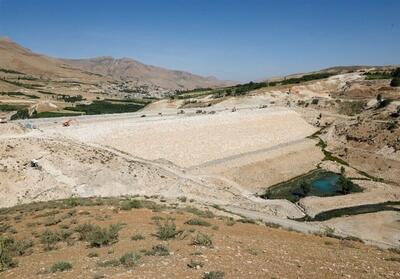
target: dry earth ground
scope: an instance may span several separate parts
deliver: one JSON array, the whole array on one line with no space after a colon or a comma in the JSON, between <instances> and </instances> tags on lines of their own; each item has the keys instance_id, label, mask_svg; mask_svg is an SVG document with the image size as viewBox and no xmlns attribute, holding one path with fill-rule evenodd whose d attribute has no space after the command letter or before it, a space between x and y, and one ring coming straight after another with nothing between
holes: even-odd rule
<instances>
[{"instance_id":1,"label":"dry earth ground","mask_svg":"<svg viewBox=\"0 0 400 279\"><path fill-rule=\"evenodd\" d=\"M146 208L127 210L119 210L118 202L109 205L93 206L71 206L72 202L66 201L67 208L60 206L54 208L31 210L29 206L2 215L2 222L12 227L14 232L13 237L19 240L33 239L33 247L23 251L25 255L16 257L19 266L1 273L2 278L163 278L201 278L205 272L216 271L224 272L226 278L400 278L399 254L379 249L352 241L309 235L247 223L236 222L224 217L215 217L203 211L195 211L203 217L178 209L151 210ZM103 227L118 223L123 224L116 243L102 246L98 248L90 248L88 242L79 240L79 234L75 232L78 226L86 223L97 224ZM181 232L177 237L161 241L155 234L157 230L157 219L165 219L171 218ZM44 251L45 245L41 243L41 237L46 229L66 235L71 234L63 241L58 241L50 251ZM132 251L141 257L131 266L125 266L118 262L121 256ZM192 245L194 239L199 232L211 236L212 246ZM73 268L63 272L50 272L51 265L61 261L69 262ZM169 250L164 256L146 255L146 251L159 244L163 245ZM190 219L198 219L206 222L204 226L184 224ZM189 201L178 201L179 207L191 205ZM199 267L189 268L191 261L196 261ZM132 240L132 235L141 235L144 239ZM102 268L101 263L113 260L117 261L106 263Z\"/></svg>"}]
</instances>

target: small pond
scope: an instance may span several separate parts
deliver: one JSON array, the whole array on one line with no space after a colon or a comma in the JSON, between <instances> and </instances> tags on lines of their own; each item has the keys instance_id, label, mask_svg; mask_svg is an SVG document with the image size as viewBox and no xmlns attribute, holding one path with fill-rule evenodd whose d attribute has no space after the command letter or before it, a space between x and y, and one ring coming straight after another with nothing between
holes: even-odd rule
<instances>
[{"instance_id":1,"label":"small pond","mask_svg":"<svg viewBox=\"0 0 400 279\"><path fill-rule=\"evenodd\" d=\"M360 192L363 190L358 186L340 174L335 173L318 169L310 172L306 174L278 184L270 187L268 189L261 197L271 199L286 199L293 202L296 202L302 198L308 196L333 196L346 194L354 192Z\"/></svg>"},{"instance_id":2,"label":"small pond","mask_svg":"<svg viewBox=\"0 0 400 279\"><path fill-rule=\"evenodd\" d=\"M334 173L327 173L323 176L319 177L312 181L311 182L311 191L318 192L322 195L331 195L341 190L337 183L341 175Z\"/></svg>"}]
</instances>

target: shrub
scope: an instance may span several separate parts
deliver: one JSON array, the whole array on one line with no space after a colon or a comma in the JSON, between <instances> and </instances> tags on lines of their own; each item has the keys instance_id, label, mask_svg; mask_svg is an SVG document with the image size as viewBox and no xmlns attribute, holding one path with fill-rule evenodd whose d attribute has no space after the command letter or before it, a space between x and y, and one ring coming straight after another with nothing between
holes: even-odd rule
<instances>
[{"instance_id":1,"label":"shrub","mask_svg":"<svg viewBox=\"0 0 400 279\"><path fill-rule=\"evenodd\" d=\"M167 240L175 237L183 232L182 230L177 230L176 227L175 222L174 224L171 220L168 220L163 223L164 224L157 223L158 229L155 235L160 239L163 240Z\"/></svg>"},{"instance_id":2,"label":"shrub","mask_svg":"<svg viewBox=\"0 0 400 279\"><path fill-rule=\"evenodd\" d=\"M158 245L154 246L153 246L151 250L145 252L145 255L148 256L167 256L169 255L169 251L167 247L161 244Z\"/></svg>"},{"instance_id":3,"label":"shrub","mask_svg":"<svg viewBox=\"0 0 400 279\"><path fill-rule=\"evenodd\" d=\"M82 240L86 240L88 239L88 235L95 229L95 226L89 223L84 223L86 224L81 224L76 227L75 230L75 231L79 233L80 237L79 239Z\"/></svg>"},{"instance_id":4,"label":"shrub","mask_svg":"<svg viewBox=\"0 0 400 279\"><path fill-rule=\"evenodd\" d=\"M19 109L16 113L11 116L11 120L24 119L26 119L30 117L28 109Z\"/></svg>"},{"instance_id":5,"label":"shrub","mask_svg":"<svg viewBox=\"0 0 400 279\"><path fill-rule=\"evenodd\" d=\"M42 234L40 237L41 242L45 247L44 249L47 251L55 249L55 244L61 240L60 236L57 233L50 230L46 229Z\"/></svg>"},{"instance_id":6,"label":"shrub","mask_svg":"<svg viewBox=\"0 0 400 279\"><path fill-rule=\"evenodd\" d=\"M114 243L118 241L119 233L120 228L121 230L121 226L118 224L114 225L112 225L111 224L109 228L100 228L99 226L95 226L92 231L88 233L87 240L89 242L90 247L99 247L107 245Z\"/></svg>"},{"instance_id":7,"label":"shrub","mask_svg":"<svg viewBox=\"0 0 400 279\"><path fill-rule=\"evenodd\" d=\"M252 224L256 224L256 221L252 219L246 218L240 218L242 219L238 219L237 222L246 223Z\"/></svg>"},{"instance_id":8,"label":"shrub","mask_svg":"<svg viewBox=\"0 0 400 279\"><path fill-rule=\"evenodd\" d=\"M232 218L231 217L226 220L226 225L228 226L232 226L237 222Z\"/></svg>"},{"instance_id":9,"label":"shrub","mask_svg":"<svg viewBox=\"0 0 400 279\"><path fill-rule=\"evenodd\" d=\"M142 208L143 206L142 202L139 200L133 199L131 200L127 200L122 202L121 205L121 210L131 210L133 208Z\"/></svg>"},{"instance_id":10,"label":"shrub","mask_svg":"<svg viewBox=\"0 0 400 279\"><path fill-rule=\"evenodd\" d=\"M27 254L27 250L33 246L33 242L31 239L15 240L14 238L10 237L2 237L1 239L0 237L0 241L3 245L3 249L8 251L12 256L21 256Z\"/></svg>"},{"instance_id":11,"label":"shrub","mask_svg":"<svg viewBox=\"0 0 400 279\"><path fill-rule=\"evenodd\" d=\"M211 224L210 223L203 220L194 218L195 219L190 219L184 223L190 225L205 226L211 226Z\"/></svg>"},{"instance_id":12,"label":"shrub","mask_svg":"<svg viewBox=\"0 0 400 279\"><path fill-rule=\"evenodd\" d=\"M143 235L139 234L136 234L132 236L131 239L132 240L134 241L146 239L145 238Z\"/></svg>"},{"instance_id":13,"label":"shrub","mask_svg":"<svg viewBox=\"0 0 400 279\"><path fill-rule=\"evenodd\" d=\"M69 198L64 200L64 204L68 207L70 208L75 207L81 205L81 200L79 198L75 197L69 197Z\"/></svg>"},{"instance_id":14,"label":"shrub","mask_svg":"<svg viewBox=\"0 0 400 279\"><path fill-rule=\"evenodd\" d=\"M207 210L205 211L192 207L186 207L185 210L186 211L190 213L194 214L200 217L207 218L213 218L214 216L214 215L211 211Z\"/></svg>"},{"instance_id":15,"label":"shrub","mask_svg":"<svg viewBox=\"0 0 400 279\"><path fill-rule=\"evenodd\" d=\"M10 248L10 239L5 237L0 237L0 272L1 272L7 269L17 266L17 262L12 258Z\"/></svg>"},{"instance_id":16,"label":"shrub","mask_svg":"<svg viewBox=\"0 0 400 279\"><path fill-rule=\"evenodd\" d=\"M61 216L61 219L65 219L70 218L76 215L76 210L74 209L69 210L68 212Z\"/></svg>"},{"instance_id":17,"label":"shrub","mask_svg":"<svg viewBox=\"0 0 400 279\"><path fill-rule=\"evenodd\" d=\"M395 78L400 78L400 67L396 68L392 73L392 76Z\"/></svg>"},{"instance_id":18,"label":"shrub","mask_svg":"<svg viewBox=\"0 0 400 279\"><path fill-rule=\"evenodd\" d=\"M319 99L314 99L316 98L312 99L311 104L316 105L319 103Z\"/></svg>"},{"instance_id":19,"label":"shrub","mask_svg":"<svg viewBox=\"0 0 400 279\"><path fill-rule=\"evenodd\" d=\"M208 272L204 273L203 277L201 278L206 279L220 279L224 278L224 272L218 271L210 271L212 272Z\"/></svg>"},{"instance_id":20,"label":"shrub","mask_svg":"<svg viewBox=\"0 0 400 279\"><path fill-rule=\"evenodd\" d=\"M213 243L211 237L209 235L201 233L197 233L197 235L193 238L191 243L192 245L196 245L208 247L212 247L213 245Z\"/></svg>"},{"instance_id":21,"label":"shrub","mask_svg":"<svg viewBox=\"0 0 400 279\"><path fill-rule=\"evenodd\" d=\"M8 231L12 228L12 226L8 224L4 224L0 223L0 233L4 233Z\"/></svg>"},{"instance_id":22,"label":"shrub","mask_svg":"<svg viewBox=\"0 0 400 279\"><path fill-rule=\"evenodd\" d=\"M135 253L131 252L125 254L118 259L107 260L107 261L102 262L98 262L97 265L101 267L116 267L121 265L121 264L125 266L126 267L131 267L137 264L140 258L141 258L140 255L139 255Z\"/></svg>"},{"instance_id":23,"label":"shrub","mask_svg":"<svg viewBox=\"0 0 400 279\"><path fill-rule=\"evenodd\" d=\"M122 256L121 257L119 260L121 264L127 267L131 267L137 264L140 258L140 255L136 254L132 252L128 253L127 253Z\"/></svg>"},{"instance_id":24,"label":"shrub","mask_svg":"<svg viewBox=\"0 0 400 279\"><path fill-rule=\"evenodd\" d=\"M345 195L350 193L351 192L352 192L355 187L354 183L350 180L346 178L343 176L341 176L338 181L337 184L338 185L341 192L341 193Z\"/></svg>"},{"instance_id":25,"label":"shrub","mask_svg":"<svg viewBox=\"0 0 400 279\"><path fill-rule=\"evenodd\" d=\"M68 262L61 261L56 263L50 268L50 272L53 273L57 272L61 272L72 269L72 264Z\"/></svg>"},{"instance_id":26,"label":"shrub","mask_svg":"<svg viewBox=\"0 0 400 279\"><path fill-rule=\"evenodd\" d=\"M15 255L20 256L27 254L28 249L32 247L33 247L33 241L30 239L25 239L18 241L14 241L14 242L11 248ZM30 250L29 250L30 252L32 251Z\"/></svg>"},{"instance_id":27,"label":"shrub","mask_svg":"<svg viewBox=\"0 0 400 279\"><path fill-rule=\"evenodd\" d=\"M395 87L399 87L400 85L400 78L393 78L391 81L390 86Z\"/></svg>"}]
</instances>

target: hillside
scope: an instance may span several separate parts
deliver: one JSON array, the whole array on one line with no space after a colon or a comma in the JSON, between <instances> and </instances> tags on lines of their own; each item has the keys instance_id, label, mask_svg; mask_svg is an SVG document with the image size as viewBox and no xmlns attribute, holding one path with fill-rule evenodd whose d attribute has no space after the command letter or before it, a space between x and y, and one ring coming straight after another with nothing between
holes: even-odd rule
<instances>
[{"instance_id":1,"label":"hillside","mask_svg":"<svg viewBox=\"0 0 400 279\"><path fill-rule=\"evenodd\" d=\"M86 60L70 60L66 61L35 53L28 49L21 46L7 38L0 38L0 119L16 118L70 116L85 114L120 113L136 111L155 99L173 95L176 89L184 90L200 87L213 87L225 84L213 78L206 78L185 72L169 70L143 64L131 59L115 59L106 57ZM19 114L15 115L18 110Z\"/></svg>"},{"instance_id":2,"label":"hillside","mask_svg":"<svg viewBox=\"0 0 400 279\"><path fill-rule=\"evenodd\" d=\"M274 83L252 83L224 88L187 91L153 102L137 113L115 115L83 116L73 119L69 126L63 125L66 118L17 121L0 125L0 178L0 249L0 269L4 278L153 278L256 278L399 278L400 213L400 145L400 87L390 85L399 71L362 69L356 72L328 75L311 73L302 77ZM30 101L33 95L39 95L38 85L54 92L57 83L38 78L34 81L21 74L2 72L9 82L24 83L23 95L4 95L9 105L13 101ZM93 99L105 95L85 93L85 97L97 106L88 108L86 99L73 103L64 111L109 112L111 105L139 104L137 100L125 99L106 103ZM71 94L96 85L75 82L62 87Z\"/></svg>"},{"instance_id":3,"label":"hillside","mask_svg":"<svg viewBox=\"0 0 400 279\"><path fill-rule=\"evenodd\" d=\"M72 198L62 201L32 204L0 211L0 216L5 233L0 242L4 248L0 264L2 278L195 278L213 279L234 278L399 278L398 263L400 258L396 250L384 251L352 240L331 238L321 235L306 235L291 231L286 231L261 222L225 216L216 216L212 211L195 209L190 201L182 199L174 201L160 202L158 197L129 199L84 199Z\"/></svg>"},{"instance_id":4,"label":"hillside","mask_svg":"<svg viewBox=\"0 0 400 279\"><path fill-rule=\"evenodd\" d=\"M79 70L74 68L62 61L47 56L34 53L30 50L21 46L7 38L0 38L0 64L1 72L13 71L16 73L35 76L39 76L44 79L51 78L51 79L64 78L72 78L80 81L84 81L88 82L101 80L102 78L97 75Z\"/></svg>"},{"instance_id":5,"label":"hillside","mask_svg":"<svg viewBox=\"0 0 400 279\"><path fill-rule=\"evenodd\" d=\"M110 77L119 80L126 80L135 81L141 84L152 84L163 88L184 90L189 89L214 87L227 85L226 82L219 81L215 78L211 77L204 77L186 72L182 71L170 70L154 66L144 64L129 58L116 59L112 57L96 57L98 58L84 59L64 59L63 61L80 69Z\"/></svg>"}]
</instances>

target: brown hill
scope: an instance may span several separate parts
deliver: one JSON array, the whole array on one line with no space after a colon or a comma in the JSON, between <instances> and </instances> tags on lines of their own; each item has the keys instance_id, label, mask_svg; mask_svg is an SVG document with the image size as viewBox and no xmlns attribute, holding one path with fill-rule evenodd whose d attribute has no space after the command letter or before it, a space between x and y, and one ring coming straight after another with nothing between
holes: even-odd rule
<instances>
[{"instance_id":1,"label":"brown hill","mask_svg":"<svg viewBox=\"0 0 400 279\"><path fill-rule=\"evenodd\" d=\"M58 59L35 53L28 49L23 47L7 38L0 38L0 69L8 71L10 70L21 74L32 75L37 77L51 79L58 78L73 79L84 82L93 82L117 80L131 81L139 85L145 85L159 87L166 89L173 90L177 89L184 90L197 88L216 87L226 85L226 82L220 81L213 77L204 77L186 72L166 69L154 66L146 65L130 58L115 59L111 57L101 57L90 59Z\"/></svg>"},{"instance_id":2,"label":"brown hill","mask_svg":"<svg viewBox=\"0 0 400 279\"><path fill-rule=\"evenodd\" d=\"M73 78L81 80L90 81L94 79L99 79L100 77L91 73L84 72L81 70L74 68L60 60L43 55L37 54L28 49L21 46L7 38L0 38L0 68L6 71L13 71L28 75L39 76L43 78Z\"/></svg>"},{"instance_id":3,"label":"brown hill","mask_svg":"<svg viewBox=\"0 0 400 279\"><path fill-rule=\"evenodd\" d=\"M170 89L187 89L202 88L215 87L227 85L227 83L220 81L213 77L204 77L186 72L183 71L171 70L145 64L129 58L116 59L109 56L86 59L64 59L63 61L80 69L110 77L117 79L135 81Z\"/></svg>"}]
</instances>

